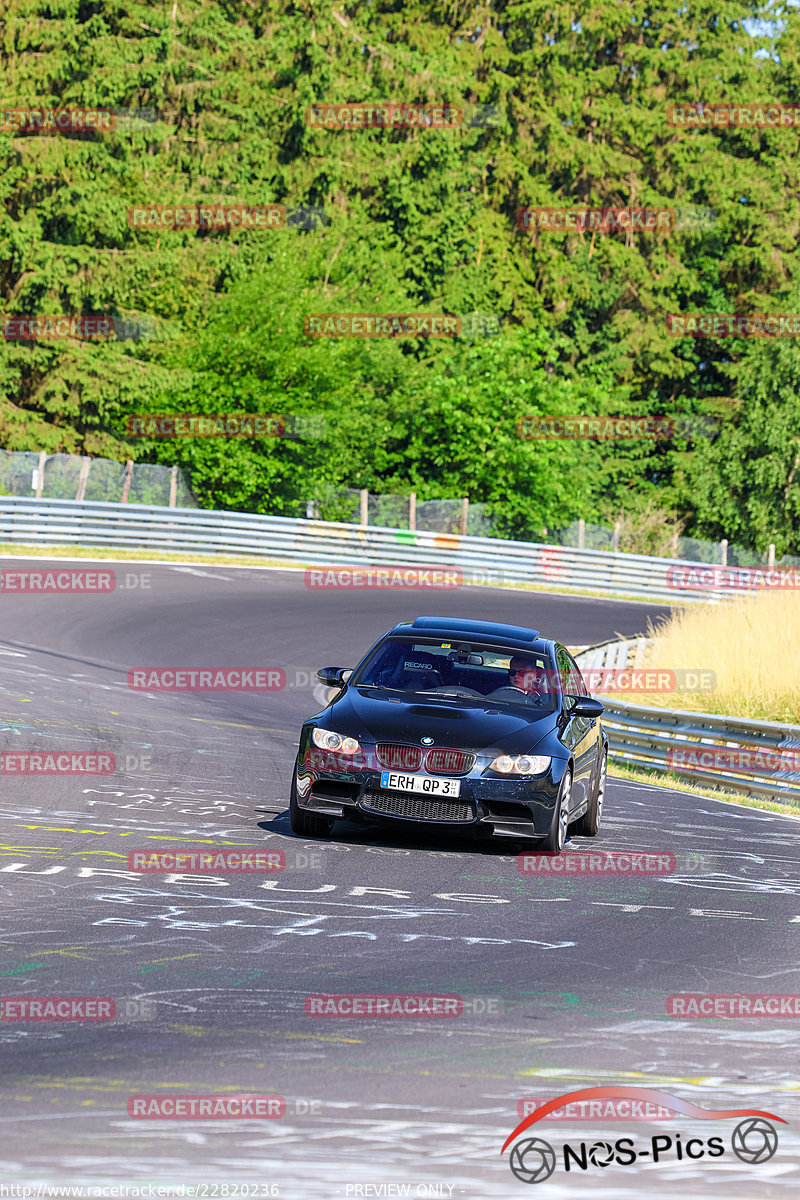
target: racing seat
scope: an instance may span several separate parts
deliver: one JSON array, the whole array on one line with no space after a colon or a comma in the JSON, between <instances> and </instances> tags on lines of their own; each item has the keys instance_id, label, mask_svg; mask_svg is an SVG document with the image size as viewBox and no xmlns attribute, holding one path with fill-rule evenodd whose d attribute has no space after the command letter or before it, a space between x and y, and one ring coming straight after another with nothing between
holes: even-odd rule
<instances>
[{"instance_id":1,"label":"racing seat","mask_svg":"<svg viewBox=\"0 0 800 1200\"><path fill-rule=\"evenodd\" d=\"M411 650L406 650L401 654L400 659L387 686L411 690L423 690L427 691L443 686L443 681L436 656L428 653Z\"/></svg>"}]
</instances>

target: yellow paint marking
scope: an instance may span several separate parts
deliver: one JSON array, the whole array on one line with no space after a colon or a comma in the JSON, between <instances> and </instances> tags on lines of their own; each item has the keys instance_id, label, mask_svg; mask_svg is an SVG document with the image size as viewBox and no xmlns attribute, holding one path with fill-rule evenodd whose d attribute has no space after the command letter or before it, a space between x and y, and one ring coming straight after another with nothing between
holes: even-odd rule
<instances>
[{"instance_id":1,"label":"yellow paint marking","mask_svg":"<svg viewBox=\"0 0 800 1200\"><path fill-rule=\"evenodd\" d=\"M68 957L83 958L93 962L96 959L97 955L85 953L84 954L74 953L78 950L86 950L86 947L74 947L67 949L56 949L36 951L36 957L39 958L48 955L59 955ZM116 946L112 948L116 954L128 954L135 953L135 951ZM106 946L103 953L108 953L108 949Z\"/></svg>"},{"instance_id":2,"label":"yellow paint marking","mask_svg":"<svg viewBox=\"0 0 800 1200\"><path fill-rule=\"evenodd\" d=\"M71 829L64 826L28 826L28 824L18 824L17 829L42 829L46 833L94 833L97 838L103 838L108 834L115 834L120 838L139 838L143 841L156 841L159 845L168 841L177 841L186 846L233 846L238 850L257 850L258 846L246 841L232 841L216 838L171 838L155 833L141 834L135 829ZM69 851L64 850L64 854L101 854L107 852L97 850L87 851L83 850ZM54 847L19 846L17 850L41 850ZM125 858L124 854L118 854L117 858ZM61 846L57 851L61 853Z\"/></svg>"},{"instance_id":3,"label":"yellow paint marking","mask_svg":"<svg viewBox=\"0 0 800 1200\"><path fill-rule=\"evenodd\" d=\"M64 1090L76 1088L90 1089L94 1091L107 1093L112 1092L124 1091L131 1088L131 1084L123 1080L113 1081L107 1084L96 1083L89 1079L65 1080L53 1078L33 1081L31 1085L40 1089L49 1088ZM94 1103L93 1101L82 1101L81 1104ZM32 1097L26 1097L26 1099L34 1099Z\"/></svg>"},{"instance_id":4,"label":"yellow paint marking","mask_svg":"<svg viewBox=\"0 0 800 1200\"><path fill-rule=\"evenodd\" d=\"M27 846L20 846L0 845L0 851L6 852L0 856L10 856L17 853L33 851L38 852L60 854L63 850L59 847Z\"/></svg>"},{"instance_id":5,"label":"yellow paint marking","mask_svg":"<svg viewBox=\"0 0 800 1200\"><path fill-rule=\"evenodd\" d=\"M159 844L169 842L177 842L188 845L193 844L218 846L223 845L254 851L258 848L256 845L247 843L238 843L212 838L203 839L186 837L168 837L155 834L153 835L144 835L143 840L152 840L158 842Z\"/></svg>"},{"instance_id":6,"label":"yellow paint marking","mask_svg":"<svg viewBox=\"0 0 800 1200\"><path fill-rule=\"evenodd\" d=\"M530 1068L519 1073L525 1076L532 1076L558 1078L625 1078L641 1080L649 1080L651 1084L656 1083L681 1083L699 1086L708 1085L712 1077L685 1077L681 1076L633 1071L585 1070L566 1068L547 1068Z\"/></svg>"},{"instance_id":7,"label":"yellow paint marking","mask_svg":"<svg viewBox=\"0 0 800 1200\"><path fill-rule=\"evenodd\" d=\"M123 853L113 852L109 850L97 850L93 851L83 850L68 851L61 847L49 847L22 846L18 847L0 847L0 857L12 857L16 854L33 852L38 853L51 854L58 857L81 857L97 855L114 857L127 860L127 855Z\"/></svg>"},{"instance_id":8,"label":"yellow paint marking","mask_svg":"<svg viewBox=\"0 0 800 1200\"><path fill-rule=\"evenodd\" d=\"M39 829L46 831L62 831L76 833L93 833L98 836L103 836L107 834L115 834L120 837L129 836L140 836L142 841L149 840L156 841L157 843L176 842L188 845L194 844L216 846L220 845L229 846L246 850L253 850L257 848L254 844L246 843L238 843L212 838L202 839L198 838L165 836L157 834L140 834L136 831L128 831L106 830L100 831L85 829L80 830L64 827L50 827L24 824L15 827L34 830Z\"/></svg>"},{"instance_id":9,"label":"yellow paint marking","mask_svg":"<svg viewBox=\"0 0 800 1200\"><path fill-rule=\"evenodd\" d=\"M40 829L44 831L61 831L75 833L91 833L101 837L109 831L100 831L85 829L79 830L68 827L52 827L37 825L19 824L15 827L28 829L32 830L36 829Z\"/></svg>"},{"instance_id":10,"label":"yellow paint marking","mask_svg":"<svg viewBox=\"0 0 800 1200\"><path fill-rule=\"evenodd\" d=\"M69 857L84 857L98 855L108 857L115 857L119 859L127 861L128 856L123 853L113 852L109 850L101 851L102 850L88 851L85 850L81 851L63 852Z\"/></svg>"},{"instance_id":11,"label":"yellow paint marking","mask_svg":"<svg viewBox=\"0 0 800 1200\"><path fill-rule=\"evenodd\" d=\"M201 955L197 953L189 953L178 956L172 956L154 960L146 960L146 962L152 964L159 963L163 963L171 961L178 961L197 957L201 957Z\"/></svg>"},{"instance_id":12,"label":"yellow paint marking","mask_svg":"<svg viewBox=\"0 0 800 1200\"><path fill-rule=\"evenodd\" d=\"M83 947L75 947L69 950L64 949L52 950L44 950L37 954L37 957L42 957L46 955L55 955L93 961L96 955L87 953L76 953L78 951L87 949Z\"/></svg>"},{"instance_id":13,"label":"yellow paint marking","mask_svg":"<svg viewBox=\"0 0 800 1200\"><path fill-rule=\"evenodd\" d=\"M217 726L236 727L256 730L262 732L273 732L291 735L292 731L281 729L257 726L248 724L216 721L193 717L188 719L201 723L205 723Z\"/></svg>"}]
</instances>

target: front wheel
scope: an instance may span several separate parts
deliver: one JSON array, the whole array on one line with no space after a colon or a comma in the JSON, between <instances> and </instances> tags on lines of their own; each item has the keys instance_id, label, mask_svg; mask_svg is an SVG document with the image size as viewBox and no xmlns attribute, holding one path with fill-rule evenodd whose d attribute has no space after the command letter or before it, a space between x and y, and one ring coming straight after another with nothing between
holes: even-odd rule
<instances>
[{"instance_id":1,"label":"front wheel","mask_svg":"<svg viewBox=\"0 0 800 1200\"><path fill-rule=\"evenodd\" d=\"M329 838L333 830L335 819L314 814L301 809L298 802L296 782L296 773L293 769L291 785L289 812L291 830L300 837L321 838Z\"/></svg>"},{"instance_id":2,"label":"front wheel","mask_svg":"<svg viewBox=\"0 0 800 1200\"><path fill-rule=\"evenodd\" d=\"M606 787L607 765L607 751L603 750L601 756L597 778L590 803L588 809L575 824L574 831L579 836L596 836L599 830Z\"/></svg>"},{"instance_id":3,"label":"front wheel","mask_svg":"<svg viewBox=\"0 0 800 1200\"><path fill-rule=\"evenodd\" d=\"M562 852L566 838L569 819L569 811L571 796L572 777L569 767L564 774L555 807L552 823L547 835L542 840L541 846L544 851L557 854Z\"/></svg>"}]
</instances>

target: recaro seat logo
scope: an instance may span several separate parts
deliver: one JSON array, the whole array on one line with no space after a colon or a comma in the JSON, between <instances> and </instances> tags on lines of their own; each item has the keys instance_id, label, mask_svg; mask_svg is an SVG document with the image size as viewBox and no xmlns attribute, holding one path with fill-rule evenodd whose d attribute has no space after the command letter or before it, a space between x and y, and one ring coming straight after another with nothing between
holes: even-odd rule
<instances>
[{"instance_id":1,"label":"recaro seat logo","mask_svg":"<svg viewBox=\"0 0 800 1200\"><path fill-rule=\"evenodd\" d=\"M556 1110L577 1102L623 1099L650 1103L694 1119L709 1121L743 1118L733 1130L728 1148L722 1136L682 1138L681 1133L657 1134L638 1142L631 1137L564 1143L560 1151L543 1138L534 1136L517 1142L510 1153L509 1166L516 1178L527 1184L543 1182L552 1176L560 1161L566 1173L584 1172L594 1168L629 1167L644 1159L644 1165L666 1162L669 1166L680 1160L715 1159L731 1153L742 1163L755 1165L767 1162L778 1150L778 1133L771 1121L786 1123L784 1119L765 1111L749 1109L714 1110L705 1109L660 1090L627 1086L605 1086L580 1090L555 1097L544 1103L518 1124L502 1146L501 1154L524 1132ZM613 1119L621 1120L617 1112Z\"/></svg>"}]
</instances>

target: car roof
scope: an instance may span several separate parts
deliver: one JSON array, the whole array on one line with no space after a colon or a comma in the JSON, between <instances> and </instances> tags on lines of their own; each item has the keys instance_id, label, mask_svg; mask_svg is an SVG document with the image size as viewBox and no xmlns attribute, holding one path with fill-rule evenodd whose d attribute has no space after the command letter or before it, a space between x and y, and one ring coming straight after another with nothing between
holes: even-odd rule
<instances>
[{"instance_id":1,"label":"car roof","mask_svg":"<svg viewBox=\"0 0 800 1200\"><path fill-rule=\"evenodd\" d=\"M409 636L416 634L421 637L447 640L466 639L478 640L489 645L501 645L524 651L532 651L539 648L535 645L539 640L539 631L532 628L494 622L438 616L419 616L412 622L398 623L386 636L398 635Z\"/></svg>"}]
</instances>

